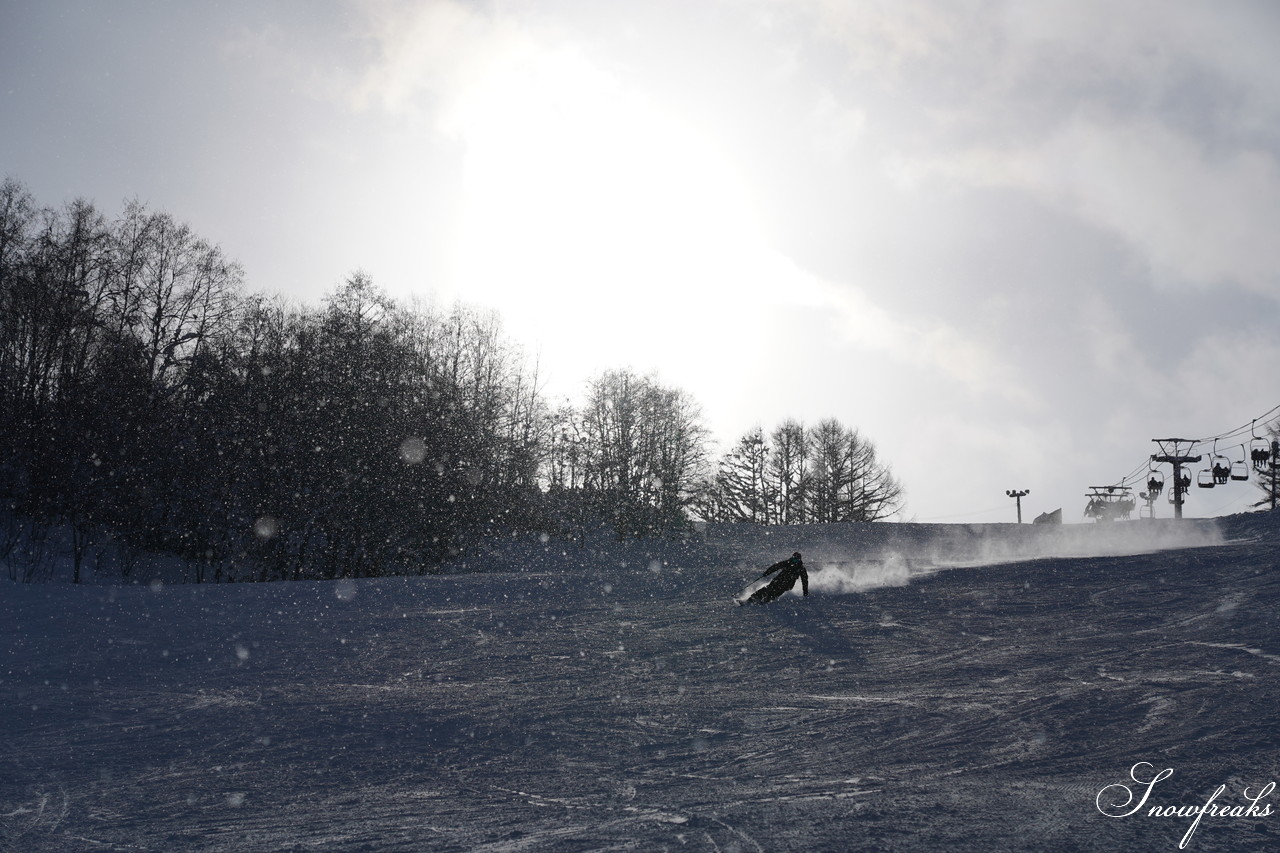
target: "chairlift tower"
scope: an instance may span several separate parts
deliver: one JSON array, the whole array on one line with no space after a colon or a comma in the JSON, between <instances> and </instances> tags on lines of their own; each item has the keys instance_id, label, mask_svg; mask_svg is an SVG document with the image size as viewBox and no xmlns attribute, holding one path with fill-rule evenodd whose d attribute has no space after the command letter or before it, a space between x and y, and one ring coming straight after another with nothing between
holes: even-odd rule
<instances>
[{"instance_id":1,"label":"chairlift tower","mask_svg":"<svg viewBox=\"0 0 1280 853\"><path fill-rule=\"evenodd\" d=\"M1016 499L1017 507L1017 523L1022 524L1021 502L1021 498L1029 494L1029 490L1006 490L1006 496Z\"/></svg>"},{"instance_id":2,"label":"chairlift tower","mask_svg":"<svg viewBox=\"0 0 1280 853\"><path fill-rule=\"evenodd\" d=\"M1271 445L1270 472L1271 479L1270 498L1271 510L1275 511L1277 507L1277 476L1280 471L1280 440L1272 440Z\"/></svg>"},{"instance_id":3,"label":"chairlift tower","mask_svg":"<svg viewBox=\"0 0 1280 853\"><path fill-rule=\"evenodd\" d=\"M1193 440L1177 438L1152 439L1157 445L1160 452L1151 456L1151 461L1159 463L1170 463L1173 467L1173 493L1174 515L1175 519L1182 519L1182 514L1184 487L1181 469L1182 465L1200 462L1202 457L1198 455L1192 456L1187 453L1195 443ZM1184 449L1181 445L1186 445Z\"/></svg>"}]
</instances>

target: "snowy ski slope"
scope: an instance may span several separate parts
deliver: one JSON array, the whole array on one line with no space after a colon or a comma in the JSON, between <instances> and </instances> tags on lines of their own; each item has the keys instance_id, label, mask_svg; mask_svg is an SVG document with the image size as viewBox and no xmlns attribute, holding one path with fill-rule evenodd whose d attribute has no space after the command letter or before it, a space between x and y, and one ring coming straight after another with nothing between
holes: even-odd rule
<instances>
[{"instance_id":1,"label":"snowy ski slope","mask_svg":"<svg viewBox=\"0 0 1280 853\"><path fill-rule=\"evenodd\" d=\"M1033 528L1029 526L854 525L776 530L714 526L688 543L651 552L603 541L564 553L527 542L489 551L484 573L306 583L123 586L0 585L0 848L16 851L605 850L1176 850L1195 818L1148 815L1149 807L1200 806L1223 784L1216 802L1240 813L1203 816L1187 850L1280 850L1280 813L1280 797L1268 792L1246 816L1247 797L1280 778L1280 637L1276 629L1280 527L1265 514L1220 520ZM738 609L729 597L761 567L798 549L806 553L814 595ZM1105 816L1132 769L1139 761L1175 771L1131 817Z\"/></svg>"}]
</instances>

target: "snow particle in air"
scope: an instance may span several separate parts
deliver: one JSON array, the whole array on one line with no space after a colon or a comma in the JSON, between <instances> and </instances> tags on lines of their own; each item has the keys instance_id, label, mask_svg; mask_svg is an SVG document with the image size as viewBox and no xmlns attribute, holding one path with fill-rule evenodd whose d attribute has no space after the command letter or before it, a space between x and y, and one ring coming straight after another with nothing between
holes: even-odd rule
<instances>
[{"instance_id":1,"label":"snow particle in air","mask_svg":"<svg viewBox=\"0 0 1280 853\"><path fill-rule=\"evenodd\" d=\"M422 463L425 458L426 448L425 443L421 438L415 437L407 437L399 444L399 455L402 462L409 465L416 465Z\"/></svg>"},{"instance_id":2,"label":"snow particle in air","mask_svg":"<svg viewBox=\"0 0 1280 853\"><path fill-rule=\"evenodd\" d=\"M149 582L149 587L152 592L157 593L162 592L164 585L162 578L154 578Z\"/></svg>"},{"instance_id":3,"label":"snow particle in air","mask_svg":"<svg viewBox=\"0 0 1280 853\"><path fill-rule=\"evenodd\" d=\"M257 519L253 526L253 533L260 539L265 541L274 538L279 531L279 525L277 520L273 517L269 515L263 515Z\"/></svg>"},{"instance_id":4,"label":"snow particle in air","mask_svg":"<svg viewBox=\"0 0 1280 853\"><path fill-rule=\"evenodd\" d=\"M250 652L248 648L242 644L237 644L235 648L235 652L238 659L243 662L247 660L250 656Z\"/></svg>"},{"instance_id":5,"label":"snow particle in air","mask_svg":"<svg viewBox=\"0 0 1280 853\"><path fill-rule=\"evenodd\" d=\"M242 792L232 792L227 795L226 800L228 806L235 808L241 807L245 800L245 794Z\"/></svg>"},{"instance_id":6,"label":"snow particle in air","mask_svg":"<svg viewBox=\"0 0 1280 853\"><path fill-rule=\"evenodd\" d=\"M342 578L337 581L335 585L335 594L338 599L344 601L348 601L354 598L357 592L357 588L353 580L348 578Z\"/></svg>"}]
</instances>

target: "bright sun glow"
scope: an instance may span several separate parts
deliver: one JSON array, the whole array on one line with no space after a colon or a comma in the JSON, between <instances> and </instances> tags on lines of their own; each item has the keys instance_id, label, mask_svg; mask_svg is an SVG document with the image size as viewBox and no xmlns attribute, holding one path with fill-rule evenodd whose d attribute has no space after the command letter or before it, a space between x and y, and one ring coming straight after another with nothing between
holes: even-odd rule
<instances>
[{"instance_id":1,"label":"bright sun glow","mask_svg":"<svg viewBox=\"0 0 1280 853\"><path fill-rule=\"evenodd\" d=\"M714 389L702 395L712 407L737 408L756 394L752 376L795 354L798 327L788 310L799 309L851 342L913 362L935 362L956 379L970 381L989 367L981 349L964 346L945 326L917 328L893 319L854 287L836 287L803 270L766 243L753 210L749 189L709 139L652 105L573 53L529 52L520 61L494 65L455 105L448 120L466 144L463 208L455 278L458 297L497 308L515 337L534 346L554 383L577 387L586 376L614 366L657 371L674 384Z\"/></svg>"},{"instance_id":2,"label":"bright sun glow","mask_svg":"<svg viewBox=\"0 0 1280 853\"><path fill-rule=\"evenodd\" d=\"M509 325L546 347L566 338L591 350L579 355L578 370L616 366L637 336L657 337L679 348L681 361L703 361L762 322L772 286L760 257L767 254L759 235L747 189L711 143L573 55L551 55L517 72L496 76L474 91L457 118L466 141L465 197L457 278L465 298L500 306ZM663 368L668 359L657 356L654 364L634 366Z\"/></svg>"}]
</instances>

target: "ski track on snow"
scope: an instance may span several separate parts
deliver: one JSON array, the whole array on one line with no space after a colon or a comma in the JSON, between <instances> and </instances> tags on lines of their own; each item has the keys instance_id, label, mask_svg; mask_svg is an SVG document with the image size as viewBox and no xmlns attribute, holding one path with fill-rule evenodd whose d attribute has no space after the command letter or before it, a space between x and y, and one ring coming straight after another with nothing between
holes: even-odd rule
<instances>
[{"instance_id":1,"label":"ski track on snow","mask_svg":"<svg viewBox=\"0 0 1280 853\"><path fill-rule=\"evenodd\" d=\"M912 573L906 584L788 596L766 607L737 608L729 598L765 553L743 542L744 564L628 568L613 559L567 571L260 585L97 588L0 586L0 706L6 710L0 749L0 850L206 850L210 851L683 849L698 850L1170 850L1187 829L1177 821L1109 819L1096 812L1094 797L1141 760L1177 768L1162 802L1195 804L1224 782L1230 799L1280 777L1274 738L1279 700L1274 615L1280 596L1275 528L1248 519L1244 535L1197 547L1110 556L1052 556L965 568ZM1196 850L1274 850L1280 823L1206 819L1192 844ZM886 530L900 550L912 530Z\"/></svg>"}]
</instances>

